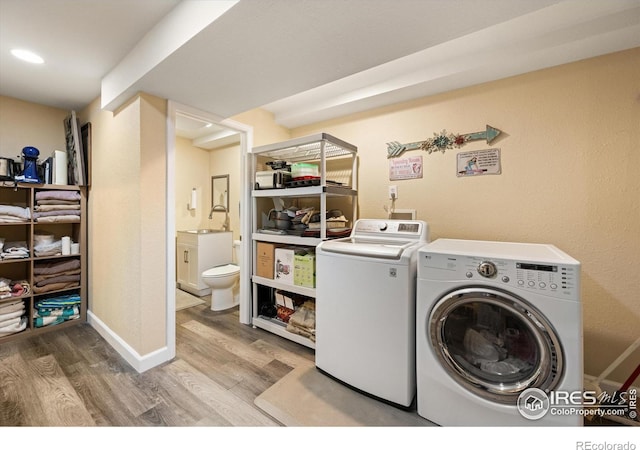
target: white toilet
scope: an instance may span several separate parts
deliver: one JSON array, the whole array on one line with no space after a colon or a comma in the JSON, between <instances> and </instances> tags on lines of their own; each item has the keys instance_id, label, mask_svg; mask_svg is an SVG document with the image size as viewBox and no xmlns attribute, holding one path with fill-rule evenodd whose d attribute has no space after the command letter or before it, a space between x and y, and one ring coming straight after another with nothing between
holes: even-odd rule
<instances>
[{"instance_id":1,"label":"white toilet","mask_svg":"<svg viewBox=\"0 0 640 450\"><path fill-rule=\"evenodd\" d=\"M203 272L201 276L204 283L212 288L211 297L211 310L216 311L221 311L236 306L239 302L238 294L234 292L234 288L239 278L240 270L239 262L240 260L240 240L234 240L233 245L233 250L235 263L226 264L214 267Z\"/></svg>"}]
</instances>

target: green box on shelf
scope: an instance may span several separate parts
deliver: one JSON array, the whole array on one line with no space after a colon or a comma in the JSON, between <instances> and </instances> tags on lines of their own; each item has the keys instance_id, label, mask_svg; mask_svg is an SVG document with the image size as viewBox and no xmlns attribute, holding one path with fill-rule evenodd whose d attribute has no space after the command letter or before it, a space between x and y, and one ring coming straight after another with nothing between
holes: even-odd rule
<instances>
[{"instance_id":1,"label":"green box on shelf","mask_svg":"<svg viewBox=\"0 0 640 450\"><path fill-rule=\"evenodd\" d=\"M314 252L299 252L294 255L294 285L311 288L315 288L316 284L315 263L316 257Z\"/></svg>"}]
</instances>

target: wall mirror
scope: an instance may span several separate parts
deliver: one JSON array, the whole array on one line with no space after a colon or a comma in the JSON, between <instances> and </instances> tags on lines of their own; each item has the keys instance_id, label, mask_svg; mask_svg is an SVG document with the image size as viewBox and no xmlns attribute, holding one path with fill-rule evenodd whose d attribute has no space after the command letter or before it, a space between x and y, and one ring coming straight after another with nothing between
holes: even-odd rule
<instances>
[{"instance_id":1,"label":"wall mirror","mask_svg":"<svg viewBox=\"0 0 640 450\"><path fill-rule=\"evenodd\" d=\"M212 212L229 212L229 175L227 174L223 175L212 176Z\"/></svg>"}]
</instances>

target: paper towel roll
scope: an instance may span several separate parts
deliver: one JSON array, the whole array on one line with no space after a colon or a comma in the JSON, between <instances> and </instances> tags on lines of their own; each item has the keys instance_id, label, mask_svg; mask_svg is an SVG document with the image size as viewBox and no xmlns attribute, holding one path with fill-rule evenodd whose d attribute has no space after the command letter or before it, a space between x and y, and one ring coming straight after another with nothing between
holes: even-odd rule
<instances>
[{"instance_id":1,"label":"paper towel roll","mask_svg":"<svg viewBox=\"0 0 640 450\"><path fill-rule=\"evenodd\" d=\"M67 236L63 236L61 240L62 246L62 255L70 255L71 253L71 238Z\"/></svg>"},{"instance_id":2,"label":"paper towel roll","mask_svg":"<svg viewBox=\"0 0 640 450\"><path fill-rule=\"evenodd\" d=\"M191 194L190 210L191 209L196 209L197 203L197 192L195 188L193 188Z\"/></svg>"},{"instance_id":3,"label":"paper towel roll","mask_svg":"<svg viewBox=\"0 0 640 450\"><path fill-rule=\"evenodd\" d=\"M71 254L73 254L75 255L80 253L80 250L79 243L72 243L71 246Z\"/></svg>"}]
</instances>

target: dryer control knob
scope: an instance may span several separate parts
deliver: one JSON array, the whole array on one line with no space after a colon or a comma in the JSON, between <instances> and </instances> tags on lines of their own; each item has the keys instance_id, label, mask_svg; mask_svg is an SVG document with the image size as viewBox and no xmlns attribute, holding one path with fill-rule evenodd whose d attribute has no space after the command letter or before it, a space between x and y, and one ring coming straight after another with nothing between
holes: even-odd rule
<instances>
[{"instance_id":1,"label":"dryer control knob","mask_svg":"<svg viewBox=\"0 0 640 450\"><path fill-rule=\"evenodd\" d=\"M386 230L388 226L387 223L382 222L382 223L379 224L378 227L380 231L384 231Z\"/></svg>"},{"instance_id":2,"label":"dryer control knob","mask_svg":"<svg viewBox=\"0 0 640 450\"><path fill-rule=\"evenodd\" d=\"M482 276L486 278L492 278L496 276L497 272L497 268L495 264L489 261L485 261L481 262L477 269L478 273Z\"/></svg>"}]
</instances>

